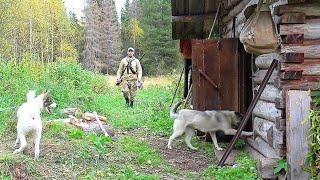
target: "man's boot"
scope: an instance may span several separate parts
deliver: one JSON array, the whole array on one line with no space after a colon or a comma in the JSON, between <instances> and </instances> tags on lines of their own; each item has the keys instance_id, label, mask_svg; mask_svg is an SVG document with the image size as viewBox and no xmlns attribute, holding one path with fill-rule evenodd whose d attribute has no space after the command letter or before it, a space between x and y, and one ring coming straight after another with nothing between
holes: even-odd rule
<instances>
[{"instance_id":1,"label":"man's boot","mask_svg":"<svg viewBox=\"0 0 320 180\"><path fill-rule=\"evenodd\" d=\"M133 108L133 101L130 101L130 107Z\"/></svg>"},{"instance_id":2,"label":"man's boot","mask_svg":"<svg viewBox=\"0 0 320 180\"><path fill-rule=\"evenodd\" d=\"M129 107L129 100L126 96L125 99L127 107Z\"/></svg>"}]
</instances>

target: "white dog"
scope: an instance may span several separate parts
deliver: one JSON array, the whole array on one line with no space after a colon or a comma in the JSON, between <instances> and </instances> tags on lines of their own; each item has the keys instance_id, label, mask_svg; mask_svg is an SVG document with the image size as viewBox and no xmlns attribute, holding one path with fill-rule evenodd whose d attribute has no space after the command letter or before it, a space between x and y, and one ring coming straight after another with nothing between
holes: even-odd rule
<instances>
[{"instance_id":1,"label":"white dog","mask_svg":"<svg viewBox=\"0 0 320 180\"><path fill-rule=\"evenodd\" d=\"M227 135L236 135L237 130L232 128L232 126L237 126L240 121L242 116L240 113L233 111L217 111L213 110L209 111L202 111L183 109L177 113L176 111L179 106L182 102L182 101L176 104L171 108L170 113L171 118L175 119L173 129L173 134L170 136L167 147L172 150L172 141L176 138L180 136L185 132L185 141L187 145L190 149L196 150L197 148L193 147L191 143L192 136L194 135L196 129L210 134L215 147L218 150L224 150L219 147L217 142L216 135L216 131L223 131ZM242 131L241 135L247 136L251 136L254 132L248 132Z\"/></svg>"},{"instance_id":2,"label":"white dog","mask_svg":"<svg viewBox=\"0 0 320 180\"><path fill-rule=\"evenodd\" d=\"M51 108L53 108L57 105L52 101L47 91L43 92L43 93L36 97L35 91L29 91L27 95L27 102L23 103L19 108L17 112L18 121L17 126L17 138L14 147L17 148L20 142L20 148L15 150L14 154L22 152L27 146L26 136L28 133L32 133L32 137L35 145L35 154L33 158L38 159L40 151L39 146L42 133L42 123L40 114L42 109L46 108L49 113L51 113Z\"/></svg>"}]
</instances>

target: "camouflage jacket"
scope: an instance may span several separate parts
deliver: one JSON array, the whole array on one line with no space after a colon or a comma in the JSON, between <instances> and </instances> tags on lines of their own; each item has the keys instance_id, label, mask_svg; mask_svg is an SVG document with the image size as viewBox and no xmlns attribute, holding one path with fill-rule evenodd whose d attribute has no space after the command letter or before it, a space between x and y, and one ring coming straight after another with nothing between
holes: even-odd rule
<instances>
[{"instance_id":1,"label":"camouflage jacket","mask_svg":"<svg viewBox=\"0 0 320 180\"><path fill-rule=\"evenodd\" d=\"M120 63L117 73L117 79L123 78L121 79L125 80L137 80L141 81L142 75L142 68L139 60L134 57L130 58L128 56L124 58L123 58ZM131 67L130 69L130 65L131 63ZM121 76L122 74L122 78Z\"/></svg>"}]
</instances>

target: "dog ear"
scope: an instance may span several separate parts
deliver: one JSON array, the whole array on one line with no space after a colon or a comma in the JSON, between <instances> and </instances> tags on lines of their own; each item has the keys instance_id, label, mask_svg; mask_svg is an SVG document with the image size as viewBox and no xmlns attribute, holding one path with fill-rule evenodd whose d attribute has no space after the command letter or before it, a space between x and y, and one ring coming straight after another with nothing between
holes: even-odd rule
<instances>
[{"instance_id":1,"label":"dog ear","mask_svg":"<svg viewBox=\"0 0 320 180\"><path fill-rule=\"evenodd\" d=\"M235 112L235 115L241 118L243 117L243 114L239 112Z\"/></svg>"}]
</instances>

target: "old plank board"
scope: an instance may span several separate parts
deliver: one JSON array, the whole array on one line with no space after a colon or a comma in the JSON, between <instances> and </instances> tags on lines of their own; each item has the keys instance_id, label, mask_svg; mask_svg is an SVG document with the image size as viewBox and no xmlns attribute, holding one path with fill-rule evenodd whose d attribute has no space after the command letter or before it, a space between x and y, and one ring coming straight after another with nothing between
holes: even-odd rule
<instances>
[{"instance_id":1,"label":"old plank board","mask_svg":"<svg viewBox=\"0 0 320 180\"><path fill-rule=\"evenodd\" d=\"M257 103L257 104L253 111L253 115L266 119L270 121L275 122L276 118L280 118L284 116L284 111L276 108L275 105L275 103L259 100Z\"/></svg>"},{"instance_id":2,"label":"old plank board","mask_svg":"<svg viewBox=\"0 0 320 180\"><path fill-rule=\"evenodd\" d=\"M300 64L292 63L279 63L278 66L278 70L281 71L289 71L298 70L302 70L302 74L305 75L316 75L320 76L320 59L305 59L305 61L304 62Z\"/></svg>"},{"instance_id":3,"label":"old plank board","mask_svg":"<svg viewBox=\"0 0 320 180\"><path fill-rule=\"evenodd\" d=\"M283 58L279 61L283 62L294 63L300 63L304 62L304 53L284 53Z\"/></svg>"},{"instance_id":4,"label":"old plank board","mask_svg":"<svg viewBox=\"0 0 320 180\"><path fill-rule=\"evenodd\" d=\"M282 40L282 44L304 44L304 35L302 34L290 34L288 35L281 35Z\"/></svg>"},{"instance_id":5,"label":"old plank board","mask_svg":"<svg viewBox=\"0 0 320 180\"><path fill-rule=\"evenodd\" d=\"M304 53L304 58L320 58L320 44L312 45L286 45L282 44L281 47L281 52L284 53Z\"/></svg>"},{"instance_id":6,"label":"old plank board","mask_svg":"<svg viewBox=\"0 0 320 180\"><path fill-rule=\"evenodd\" d=\"M320 22L309 22L307 19L306 24L282 24L279 29L280 31L280 35L301 34L304 34L304 39L319 39L320 37Z\"/></svg>"},{"instance_id":7,"label":"old plank board","mask_svg":"<svg viewBox=\"0 0 320 180\"><path fill-rule=\"evenodd\" d=\"M306 14L303 12L286 12L288 13L284 13L281 17L281 22L279 23L284 24L300 24L305 23L306 18Z\"/></svg>"},{"instance_id":8,"label":"old plank board","mask_svg":"<svg viewBox=\"0 0 320 180\"><path fill-rule=\"evenodd\" d=\"M302 4L298 5L298 6L293 4L291 5L284 5L279 7L279 14L281 15L285 13L292 12L302 12L306 14L306 16L320 16L320 8L319 3L314 3L310 4Z\"/></svg>"},{"instance_id":9,"label":"old plank board","mask_svg":"<svg viewBox=\"0 0 320 180\"><path fill-rule=\"evenodd\" d=\"M288 179L310 179L310 174L304 171L303 172L303 168L307 163L306 158L309 150L308 131L310 127L309 121L305 121L308 117L308 113L310 109L311 98L308 91L301 91L291 90L287 92L286 105L286 115L287 119L286 126L287 137L286 143L287 141L287 151L288 173Z\"/></svg>"},{"instance_id":10,"label":"old plank board","mask_svg":"<svg viewBox=\"0 0 320 180\"><path fill-rule=\"evenodd\" d=\"M299 80L281 80L280 78L276 78L274 83L275 87L280 88L278 89L289 90L289 89L296 90L318 90L320 87L320 77L318 76L304 76Z\"/></svg>"}]
</instances>

